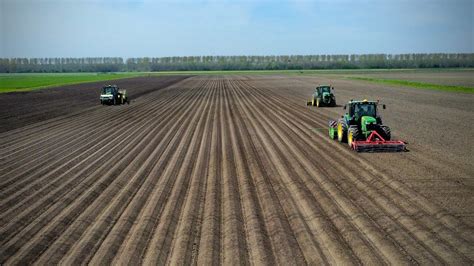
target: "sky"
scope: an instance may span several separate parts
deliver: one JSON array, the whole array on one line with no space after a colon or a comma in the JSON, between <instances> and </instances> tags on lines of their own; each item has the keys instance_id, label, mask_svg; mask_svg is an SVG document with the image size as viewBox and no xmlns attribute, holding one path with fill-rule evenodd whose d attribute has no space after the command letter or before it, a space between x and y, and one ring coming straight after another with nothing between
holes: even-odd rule
<instances>
[{"instance_id":1,"label":"sky","mask_svg":"<svg viewBox=\"0 0 474 266\"><path fill-rule=\"evenodd\" d=\"M0 0L0 58L21 57L146 57L221 55L286 55L387 53L391 54L406 53L427 53L440 52L453 53L474 52L474 28L473 24L474 0L285 0L235 0L176 1L166 0L159 1L145 0Z\"/></svg>"}]
</instances>

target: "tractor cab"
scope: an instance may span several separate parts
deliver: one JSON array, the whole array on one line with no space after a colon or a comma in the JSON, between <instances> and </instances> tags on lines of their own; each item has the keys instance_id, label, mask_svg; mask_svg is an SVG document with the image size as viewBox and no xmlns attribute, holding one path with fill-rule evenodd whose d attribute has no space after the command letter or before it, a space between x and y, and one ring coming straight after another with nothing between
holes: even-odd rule
<instances>
[{"instance_id":1,"label":"tractor cab","mask_svg":"<svg viewBox=\"0 0 474 266\"><path fill-rule=\"evenodd\" d=\"M336 101L335 97L333 93L334 88L329 85L321 85L317 87L316 87L310 101L307 101L307 105L315 106L319 107L324 106L329 106L333 107L336 106Z\"/></svg>"},{"instance_id":2,"label":"tractor cab","mask_svg":"<svg viewBox=\"0 0 474 266\"><path fill-rule=\"evenodd\" d=\"M102 93L100 94L105 95L113 95L117 93L118 87L114 85L115 86L109 85L102 87Z\"/></svg>"},{"instance_id":3,"label":"tractor cab","mask_svg":"<svg viewBox=\"0 0 474 266\"><path fill-rule=\"evenodd\" d=\"M320 86L315 89L319 92L318 93L322 95L324 93L330 93L331 91L331 90L330 86Z\"/></svg>"},{"instance_id":4,"label":"tractor cab","mask_svg":"<svg viewBox=\"0 0 474 266\"><path fill-rule=\"evenodd\" d=\"M346 115L346 119L349 124L359 124L362 117L369 117L376 118L377 122L381 123L381 119L377 112L378 102L376 101L369 101L365 100L361 101L355 101L351 100L348 104L344 106L344 109L348 109L348 113ZM382 106L385 108L385 105Z\"/></svg>"},{"instance_id":5,"label":"tractor cab","mask_svg":"<svg viewBox=\"0 0 474 266\"><path fill-rule=\"evenodd\" d=\"M347 120L354 120L359 123L360 118L364 116L377 117L378 117L377 112L377 102L364 100L365 101L351 101L346 105L344 109L349 109L347 115L349 119Z\"/></svg>"}]
</instances>

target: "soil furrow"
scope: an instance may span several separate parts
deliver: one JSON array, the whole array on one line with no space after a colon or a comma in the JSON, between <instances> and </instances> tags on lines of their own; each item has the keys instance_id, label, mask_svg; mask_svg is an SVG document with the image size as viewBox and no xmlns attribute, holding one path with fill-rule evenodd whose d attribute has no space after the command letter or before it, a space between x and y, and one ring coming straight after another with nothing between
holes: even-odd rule
<instances>
[{"instance_id":1,"label":"soil furrow","mask_svg":"<svg viewBox=\"0 0 474 266\"><path fill-rule=\"evenodd\" d=\"M231 264L247 265L362 264L453 264L468 265L474 262L473 193L472 171L465 157L469 148L456 128L460 123L452 117L466 117L474 111L469 105L470 95L458 100L445 93L361 85L354 81L315 76L230 76L144 77L117 81L119 86L129 89L133 102L128 106L97 106L97 91L87 84L15 95L0 95L0 223L0 264L99 264L196 264L200 265ZM339 105L354 96L386 100L391 109L383 112L384 120L394 127L393 136L412 140L409 153L360 154L327 137L327 121L343 114L339 108L314 108L304 104L315 83L335 83ZM444 149L435 137L437 129L447 129L441 121L448 118L446 125L453 127L452 134L442 136L457 150ZM438 106L442 97L461 103ZM417 118L423 132L409 123Z\"/></svg>"}]
</instances>

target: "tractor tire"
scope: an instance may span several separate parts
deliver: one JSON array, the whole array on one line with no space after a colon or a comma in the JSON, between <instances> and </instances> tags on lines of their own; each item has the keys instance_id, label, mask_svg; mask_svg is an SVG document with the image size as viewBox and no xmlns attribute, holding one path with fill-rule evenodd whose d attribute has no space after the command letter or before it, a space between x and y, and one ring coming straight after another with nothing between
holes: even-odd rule
<instances>
[{"instance_id":1,"label":"tractor tire","mask_svg":"<svg viewBox=\"0 0 474 266\"><path fill-rule=\"evenodd\" d=\"M337 128L331 127L329 127L329 133L328 131L330 139L332 140L336 139L337 135Z\"/></svg>"},{"instance_id":2,"label":"tractor tire","mask_svg":"<svg viewBox=\"0 0 474 266\"><path fill-rule=\"evenodd\" d=\"M336 105L336 101L334 101L336 100L332 101L330 105L331 107L335 107Z\"/></svg>"},{"instance_id":3,"label":"tractor tire","mask_svg":"<svg viewBox=\"0 0 474 266\"><path fill-rule=\"evenodd\" d=\"M391 129L387 126L381 125L383 126L380 126L381 131L380 134L385 140L390 140L391 138Z\"/></svg>"},{"instance_id":4,"label":"tractor tire","mask_svg":"<svg viewBox=\"0 0 474 266\"><path fill-rule=\"evenodd\" d=\"M311 106L315 106L315 100L313 96Z\"/></svg>"},{"instance_id":5,"label":"tractor tire","mask_svg":"<svg viewBox=\"0 0 474 266\"><path fill-rule=\"evenodd\" d=\"M316 100L316 107L318 107L318 109L321 105L320 100L318 97Z\"/></svg>"},{"instance_id":6,"label":"tractor tire","mask_svg":"<svg viewBox=\"0 0 474 266\"><path fill-rule=\"evenodd\" d=\"M352 142L359 140L361 136L359 129L358 130L357 126L350 126L348 130L347 141L349 147L352 147Z\"/></svg>"},{"instance_id":7,"label":"tractor tire","mask_svg":"<svg viewBox=\"0 0 474 266\"><path fill-rule=\"evenodd\" d=\"M347 142L347 126L346 122L343 119L339 119L337 125L337 133L338 141L341 142Z\"/></svg>"},{"instance_id":8,"label":"tractor tire","mask_svg":"<svg viewBox=\"0 0 474 266\"><path fill-rule=\"evenodd\" d=\"M116 105L116 98L114 97L113 101L113 105Z\"/></svg>"}]
</instances>

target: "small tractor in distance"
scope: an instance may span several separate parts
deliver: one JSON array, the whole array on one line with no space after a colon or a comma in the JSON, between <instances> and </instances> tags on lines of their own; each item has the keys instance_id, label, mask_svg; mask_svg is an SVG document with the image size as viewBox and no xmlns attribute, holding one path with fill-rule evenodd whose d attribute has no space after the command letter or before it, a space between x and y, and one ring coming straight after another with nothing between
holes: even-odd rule
<instances>
[{"instance_id":1,"label":"small tractor in distance","mask_svg":"<svg viewBox=\"0 0 474 266\"><path fill-rule=\"evenodd\" d=\"M381 152L402 151L406 151L406 143L398 140L391 140L391 131L389 127L383 124L378 109L379 101L370 101L366 100L358 101L351 100L343 107L349 111L337 121L329 121L329 135L331 139L337 138L339 142L347 142L350 148L358 152ZM385 104L382 104L383 109L386 108Z\"/></svg>"},{"instance_id":2,"label":"small tractor in distance","mask_svg":"<svg viewBox=\"0 0 474 266\"><path fill-rule=\"evenodd\" d=\"M311 99L310 101L307 101L307 106L314 106L318 107L325 106L329 106L333 107L336 106L336 101L335 97L333 93L334 88L329 85L320 85L315 89Z\"/></svg>"},{"instance_id":3,"label":"small tractor in distance","mask_svg":"<svg viewBox=\"0 0 474 266\"><path fill-rule=\"evenodd\" d=\"M107 85L102 88L102 90L100 96L100 101L102 105L106 105L104 104L111 105L123 104L125 103L129 104L129 99L127 95L127 93L125 89L121 89L116 85Z\"/></svg>"}]
</instances>

